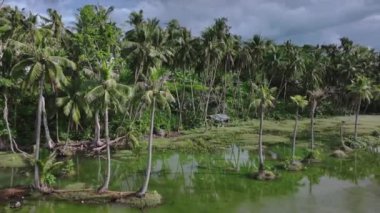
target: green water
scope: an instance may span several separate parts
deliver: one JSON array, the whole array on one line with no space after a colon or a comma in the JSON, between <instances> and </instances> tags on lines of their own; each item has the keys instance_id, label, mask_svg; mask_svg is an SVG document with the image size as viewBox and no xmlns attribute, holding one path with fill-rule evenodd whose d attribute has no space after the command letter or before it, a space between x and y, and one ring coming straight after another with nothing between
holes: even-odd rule
<instances>
[{"instance_id":1,"label":"green water","mask_svg":"<svg viewBox=\"0 0 380 213\"><path fill-rule=\"evenodd\" d=\"M12 210L5 204L0 208L0 212L33 212L37 213L90 212L94 213L109 212L121 213L138 212L158 213L175 212L215 212L222 213L237 212L241 213L250 212L287 212L291 213L316 212L354 212L361 213L380 212L380 155L367 153L355 154L348 160L326 159L323 166L313 166L308 168L303 172L292 173L278 170L281 175L279 179L271 182L259 182L247 178L248 173L256 170L256 154L234 146L222 153L202 154L197 153L187 154L173 152L155 153L153 171L149 190L155 190L162 194L165 200L163 205L152 209L138 210L115 204L101 205L93 205L39 200L35 201L27 200L22 209ZM142 183L145 165L145 155L139 158L129 157L125 154L114 155L111 184L110 189L115 190L137 190ZM96 187L101 183L104 171L104 159L74 157L76 175L69 179L60 179L57 183L60 188L76 182L83 182L89 187ZM2 169L0 173L0 187L8 187L13 185L30 183L32 177L25 177L26 171L22 169ZM268 165L273 165L277 162L268 160Z\"/></svg>"}]
</instances>

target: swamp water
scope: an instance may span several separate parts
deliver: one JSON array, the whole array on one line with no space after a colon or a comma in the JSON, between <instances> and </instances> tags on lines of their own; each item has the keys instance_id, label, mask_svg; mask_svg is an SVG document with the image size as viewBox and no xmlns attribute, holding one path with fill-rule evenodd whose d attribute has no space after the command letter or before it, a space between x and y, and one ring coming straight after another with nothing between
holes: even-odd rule
<instances>
[{"instance_id":1,"label":"swamp water","mask_svg":"<svg viewBox=\"0 0 380 213\"><path fill-rule=\"evenodd\" d=\"M9 209L8 204L1 204L0 212L55 213L82 213L86 212L97 213L110 212L114 213L145 212L151 213L188 212L206 213L211 212L225 213L236 212L282 212L297 213L310 212L337 213L341 212L364 213L380 213L380 155L367 153L355 154L350 159L340 160L329 158L323 164L310 166L304 172L288 172L278 169L280 176L277 180L270 182L262 182L249 179L246 174L256 170L256 152L244 150L235 145L221 153L204 154L199 153L155 152L153 164L153 170L149 190L159 192L164 198L164 204L156 208L141 210L114 204L95 205L54 201L32 201L27 199L23 207L17 210ZM145 165L145 156L137 158L130 153L124 151L114 154L110 190L136 191L142 183ZM105 165L104 159L74 157L76 175L68 179L57 179L57 187L97 187L102 181ZM23 169L0 169L0 188L24 184L31 184L33 175L25 176L28 172ZM274 170L277 162L268 160L267 164Z\"/></svg>"}]
</instances>

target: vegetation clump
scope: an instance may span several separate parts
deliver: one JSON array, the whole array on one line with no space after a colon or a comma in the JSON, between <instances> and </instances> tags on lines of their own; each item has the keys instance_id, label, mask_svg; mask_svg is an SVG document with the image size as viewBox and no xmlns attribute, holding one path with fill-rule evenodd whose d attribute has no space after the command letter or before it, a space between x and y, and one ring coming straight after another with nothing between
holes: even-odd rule
<instances>
[{"instance_id":1,"label":"vegetation clump","mask_svg":"<svg viewBox=\"0 0 380 213\"><path fill-rule=\"evenodd\" d=\"M276 176L272 171L263 170L265 171L257 172L252 174L251 177L257 180L264 181L268 181L273 180L277 177Z\"/></svg>"}]
</instances>

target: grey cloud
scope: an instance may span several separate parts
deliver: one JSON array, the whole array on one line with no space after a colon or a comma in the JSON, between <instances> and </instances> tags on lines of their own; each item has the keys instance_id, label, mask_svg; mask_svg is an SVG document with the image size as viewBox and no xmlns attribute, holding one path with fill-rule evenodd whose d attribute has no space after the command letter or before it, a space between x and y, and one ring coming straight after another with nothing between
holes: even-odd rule
<instances>
[{"instance_id":1,"label":"grey cloud","mask_svg":"<svg viewBox=\"0 0 380 213\"><path fill-rule=\"evenodd\" d=\"M143 9L146 17L158 17L163 25L173 18L180 20L181 24L191 29L193 33L197 35L206 27L212 24L214 19L220 17L228 17L232 32L241 35L245 38L249 38L254 34L259 34L280 42L289 39L297 43L324 43L337 42L340 36L347 36L360 43L373 47L380 48L380 42L376 37L380 32L380 1L376 0L237 0L233 1L229 0L132 0L119 1L113 0L108 1L74 0L61 1L53 0L44 0L45 4L36 4L37 0L18 0L18 4L26 5L36 12L44 12L47 7L55 7L61 11L64 16L72 17L78 8L85 4L98 2L103 5L115 5L115 10L112 17L121 27L127 28L125 22L128 18L130 12ZM73 18L67 18L64 20L73 20Z\"/></svg>"}]
</instances>

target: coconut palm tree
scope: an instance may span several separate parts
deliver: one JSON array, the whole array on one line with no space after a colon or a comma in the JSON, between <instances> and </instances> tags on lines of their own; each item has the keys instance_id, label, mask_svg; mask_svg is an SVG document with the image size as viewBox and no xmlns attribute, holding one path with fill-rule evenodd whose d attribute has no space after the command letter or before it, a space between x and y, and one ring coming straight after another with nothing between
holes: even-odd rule
<instances>
[{"instance_id":1,"label":"coconut palm tree","mask_svg":"<svg viewBox=\"0 0 380 213\"><path fill-rule=\"evenodd\" d=\"M74 123L77 128L79 124L82 117L82 113L85 113L86 116L91 117L92 113L88 104L85 100L85 94L83 86L83 81L78 78L73 79L69 85L63 87L62 89L65 95L57 98L56 101L56 105L63 108L63 113L69 118L67 130L67 133L69 133L71 122L75 122Z\"/></svg>"},{"instance_id":2,"label":"coconut palm tree","mask_svg":"<svg viewBox=\"0 0 380 213\"><path fill-rule=\"evenodd\" d=\"M171 49L166 46L168 36L167 32L162 29L159 25L159 19L152 19L144 20L142 12L136 13L131 14L129 23L133 24L134 28L126 33L125 37L125 41L124 52L133 63L135 71L134 83L136 83L145 75L149 72L149 68L156 65L157 63L166 62L172 55Z\"/></svg>"},{"instance_id":3,"label":"coconut palm tree","mask_svg":"<svg viewBox=\"0 0 380 213\"><path fill-rule=\"evenodd\" d=\"M170 108L170 102L174 102L175 100L169 90L165 88L165 84L168 79L167 73L165 69L159 68L154 67L149 70L151 70L148 82L147 88L145 88L145 92L142 98L151 108L150 127L150 131L148 143L148 158L146 172L144 181L143 185L140 189L136 194L138 197L142 197L147 193L150 178L152 163L152 159L153 131L154 127L155 111L157 106L161 106L163 108Z\"/></svg>"},{"instance_id":4,"label":"coconut palm tree","mask_svg":"<svg viewBox=\"0 0 380 213\"><path fill-rule=\"evenodd\" d=\"M253 90L254 97L252 103L251 101L251 106L253 106L258 109L260 114L259 135L259 174L263 173L264 171L264 165L263 144L263 129L264 115L266 110L271 107L274 107L274 103L275 97L272 95L275 93L276 89L275 87L270 88L268 84L264 82L262 85L253 85L254 92Z\"/></svg>"},{"instance_id":5,"label":"coconut palm tree","mask_svg":"<svg viewBox=\"0 0 380 213\"><path fill-rule=\"evenodd\" d=\"M57 40L57 42L61 42L70 32L65 27L62 19L62 15L59 14L58 11L50 8L47 10L48 16L48 18L41 16L40 17L42 20L46 22L44 26L44 27L49 29L53 31L53 35Z\"/></svg>"},{"instance_id":6,"label":"coconut palm tree","mask_svg":"<svg viewBox=\"0 0 380 213\"><path fill-rule=\"evenodd\" d=\"M53 45L51 47L50 37L52 33L49 29L39 28L33 35L33 39L34 43L28 44L14 41L13 45L23 53L23 59L13 66L12 71L13 75L26 76L25 83L24 81L25 87L30 88L37 87L38 91L38 106L36 114L35 140L36 144L35 153L35 163L39 160L41 118L43 112L45 130L47 131L46 112L44 108L45 102L44 97L45 81L54 82L57 89L68 82L63 72L63 68L68 67L72 69L76 69L76 64L65 57L57 56ZM35 164L35 187L38 189L42 189L40 184L39 169L37 164ZM51 148L54 146L53 142L49 136L49 132L45 131L48 146Z\"/></svg>"},{"instance_id":7,"label":"coconut palm tree","mask_svg":"<svg viewBox=\"0 0 380 213\"><path fill-rule=\"evenodd\" d=\"M14 145L15 145L10 126L8 119L8 98L9 90L18 88L16 83L15 83L10 75L10 71L12 67L17 59L17 55L12 52L12 48L9 48L9 42L12 38L12 31L13 27L12 22L8 19L11 17L6 17L6 14L1 14L0 21L0 34L1 32L0 41L0 68L1 72L0 81L0 88L2 95L4 98L3 119L5 121L8 134L9 141L11 152L15 153ZM5 10L7 9L2 9Z\"/></svg>"},{"instance_id":8,"label":"coconut palm tree","mask_svg":"<svg viewBox=\"0 0 380 213\"><path fill-rule=\"evenodd\" d=\"M295 124L293 134L292 152L292 163L295 163L295 158L296 144L296 140L298 124L299 114L299 110L300 108L303 109L308 105L308 100L307 102L306 96L296 95L290 97L292 101L297 105L296 109Z\"/></svg>"},{"instance_id":9,"label":"coconut palm tree","mask_svg":"<svg viewBox=\"0 0 380 213\"><path fill-rule=\"evenodd\" d=\"M204 110L203 108L204 116L204 123L207 128L207 119L209 107L211 96L217 76L217 71L222 61L227 37L230 36L230 27L227 23L227 18L216 18L213 25L205 30L202 34L202 44L201 53L204 60L203 60L204 74L203 72L204 85L208 87L208 91L203 94L204 102Z\"/></svg>"},{"instance_id":10,"label":"coconut palm tree","mask_svg":"<svg viewBox=\"0 0 380 213\"><path fill-rule=\"evenodd\" d=\"M311 135L310 148L312 152L314 148L315 137L314 132L314 128L315 120L314 122L315 111L319 102L325 98L327 97L327 93L325 89L317 88L319 89L311 90L313 91L308 91L310 107L310 133Z\"/></svg>"},{"instance_id":11,"label":"coconut palm tree","mask_svg":"<svg viewBox=\"0 0 380 213\"><path fill-rule=\"evenodd\" d=\"M303 74L305 70L304 56L303 58L300 51L296 46L291 43L291 41L286 41L283 47L284 54L285 58L285 63L283 69L280 70L282 75L278 96L283 93L283 97L285 101L286 100L287 88L288 84L292 81L297 81Z\"/></svg>"},{"instance_id":12,"label":"coconut palm tree","mask_svg":"<svg viewBox=\"0 0 380 213\"><path fill-rule=\"evenodd\" d=\"M85 99L91 104L99 104L97 107L104 110L104 116L105 134L107 154L107 173L104 182L98 190L99 194L108 191L111 173L111 159L110 148L109 125L109 109L113 107L114 111L122 111L124 106L126 102L132 95L132 89L128 86L117 82L112 75L114 70L115 62L111 60L107 62L103 62L100 69L102 78L102 81L101 81L85 95Z\"/></svg>"},{"instance_id":13,"label":"coconut palm tree","mask_svg":"<svg viewBox=\"0 0 380 213\"><path fill-rule=\"evenodd\" d=\"M355 79L352 82L347 88L350 93L354 96L354 100L356 105L355 118L354 139L357 140L357 133L358 119L362 102L362 101L366 101L370 104L372 97L373 99L373 93L372 95L373 90L372 81L368 78L365 76L361 75L357 75Z\"/></svg>"}]
</instances>

